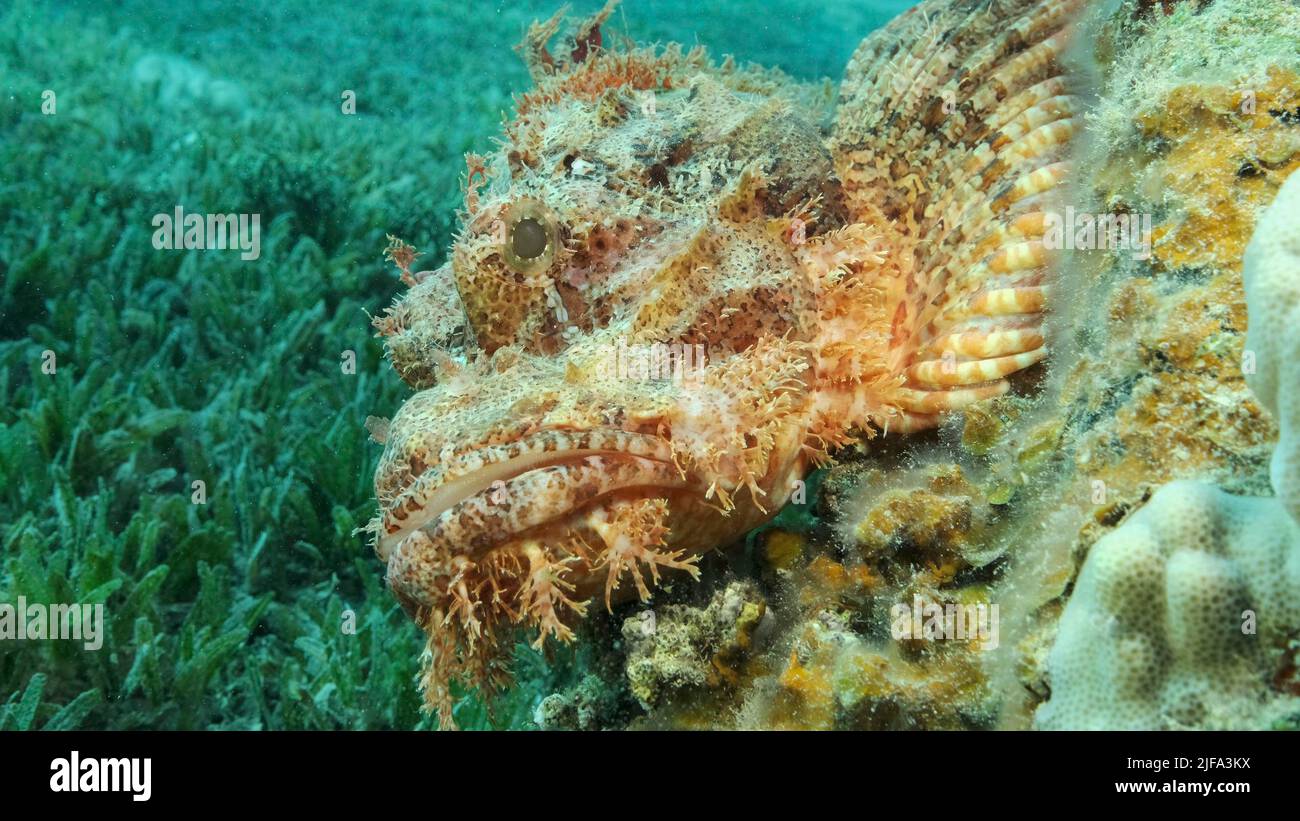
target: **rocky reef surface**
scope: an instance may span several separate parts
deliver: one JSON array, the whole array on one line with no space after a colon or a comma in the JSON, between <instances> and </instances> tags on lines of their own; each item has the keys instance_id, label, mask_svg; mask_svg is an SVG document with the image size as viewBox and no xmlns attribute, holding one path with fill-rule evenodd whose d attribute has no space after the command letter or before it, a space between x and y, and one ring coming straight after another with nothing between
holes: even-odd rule
<instances>
[{"instance_id":1,"label":"rocky reef surface","mask_svg":"<svg viewBox=\"0 0 1300 821\"><path fill-rule=\"evenodd\" d=\"M1068 199L1072 214L1128 216L1149 245L1063 252L1049 362L1021 377L1014 394L982 403L926 437L872 443L815 479L805 504L793 504L743 546L706 563L704 586L678 586L649 605L617 609L610 625L592 627L598 660L577 686L547 698L537 712L542 726L805 728L1255 728L1293 726L1300 720L1300 650L1297 421L1300 181L1277 193L1300 160L1300 49L1288 32L1300 31L1300 7L1282 0L1100 4L1090 13L1078 59L1096 90Z\"/></svg>"}]
</instances>

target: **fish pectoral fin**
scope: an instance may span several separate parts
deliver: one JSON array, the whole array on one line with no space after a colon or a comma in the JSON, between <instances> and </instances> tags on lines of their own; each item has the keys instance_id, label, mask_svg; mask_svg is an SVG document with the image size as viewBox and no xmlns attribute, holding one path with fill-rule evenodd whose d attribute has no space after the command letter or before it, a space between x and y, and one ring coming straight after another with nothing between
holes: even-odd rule
<instances>
[{"instance_id":1,"label":"fish pectoral fin","mask_svg":"<svg viewBox=\"0 0 1300 821\"><path fill-rule=\"evenodd\" d=\"M1010 0L972 5L929 0L862 42L843 81L833 143L837 171L851 214L885 234L891 257L874 282L890 315L887 368L902 379L882 399L908 414L912 428L933 424L940 414L1007 391L1007 377L1045 358L1043 320L1056 259L1047 216L1068 169L1067 156L1077 127L1078 83L1063 59L1082 0Z\"/></svg>"}]
</instances>

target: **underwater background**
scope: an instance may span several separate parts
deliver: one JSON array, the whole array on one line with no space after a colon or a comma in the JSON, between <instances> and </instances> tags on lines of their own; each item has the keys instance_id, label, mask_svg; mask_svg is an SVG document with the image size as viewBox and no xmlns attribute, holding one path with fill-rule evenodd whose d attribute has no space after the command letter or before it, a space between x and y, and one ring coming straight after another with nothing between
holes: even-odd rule
<instances>
[{"instance_id":1,"label":"underwater background","mask_svg":"<svg viewBox=\"0 0 1300 821\"><path fill-rule=\"evenodd\" d=\"M305 2L18 2L0 13L0 600L105 604L105 645L89 653L73 642L4 642L0 647L0 729L110 728L359 729L427 727L414 679L423 638L383 586L383 568L355 529L373 515L373 469L380 453L362 425L368 414L391 414L408 392L387 364L368 322L401 288L382 256L386 234L398 235L423 251L420 267L439 265L448 246L466 150L484 150L529 77L514 47L529 23L557 10L553 2ZM641 42L674 41L836 82L860 38L910 4L903 2L698 2L638 0L616 10L612 28ZM261 213L261 258L245 262L236 251L185 252L153 249L151 217L180 205L188 212ZM550 665L521 644L518 687L496 705L492 720L474 697L457 707L460 726L527 727L538 699L573 671L563 658ZM356 115L341 113L342 91L355 90ZM340 354L356 351L355 373L341 373ZM206 504L191 503L195 480L205 482ZM348 609L355 611L355 635L339 630ZM574 15L591 13L600 3L573 2ZM46 90L54 91L55 114L41 112ZM56 374L41 371L45 351L53 352Z\"/></svg>"},{"instance_id":2,"label":"underwater background","mask_svg":"<svg viewBox=\"0 0 1300 821\"><path fill-rule=\"evenodd\" d=\"M87 652L78 641L0 641L0 729L433 729L416 682L426 638L399 606L361 529L375 513L373 418L389 417L409 397L370 322L406 290L383 252L394 236L420 249L412 271L443 264L464 196L465 152L489 152L529 74L514 47L559 1L492 2L41 2L18 0L0 5L0 607L16 602L103 604L103 647ZM665 584L650 603L592 607L575 644L515 648L515 684L487 706L476 691L455 690L454 724L464 728L1291 728L1300 726L1300 179L1300 82L1300 0L1112 0L1087 4L1086 43L1073 56L1089 110L1071 120L1069 208L1132 217L1147 231L1144 252L1071 253L1052 272L1049 360L1016 376L1012 392L945 416L938 429L842 449L836 466L810 474L807 505L791 505L732 549L701 556L702 584ZM684 2L624 0L605 27L606 37L704 46L715 63L728 54L834 90L861 39L913 4L881 0ZM887 605L924 597L958 607L1000 601L1004 617L995 641L929 642L891 636ZM156 249L155 217L185 214L260 214L259 253ZM570 24L604 4L572 2Z\"/></svg>"}]
</instances>

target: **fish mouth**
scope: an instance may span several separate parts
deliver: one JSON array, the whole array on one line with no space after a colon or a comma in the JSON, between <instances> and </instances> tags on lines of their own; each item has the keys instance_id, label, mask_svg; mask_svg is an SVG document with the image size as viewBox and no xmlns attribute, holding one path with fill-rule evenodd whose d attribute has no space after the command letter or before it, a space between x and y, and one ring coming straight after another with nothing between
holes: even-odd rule
<instances>
[{"instance_id":1,"label":"fish mouth","mask_svg":"<svg viewBox=\"0 0 1300 821\"><path fill-rule=\"evenodd\" d=\"M388 565L389 585L415 601L424 601L451 572L454 557L476 559L494 548L547 529L562 530L584 511L599 506L601 500L615 496L660 496L688 487L691 481L674 461L671 443L661 437L618 430L543 430L506 444L483 446L456 455L425 471L383 508L375 550Z\"/></svg>"}]
</instances>

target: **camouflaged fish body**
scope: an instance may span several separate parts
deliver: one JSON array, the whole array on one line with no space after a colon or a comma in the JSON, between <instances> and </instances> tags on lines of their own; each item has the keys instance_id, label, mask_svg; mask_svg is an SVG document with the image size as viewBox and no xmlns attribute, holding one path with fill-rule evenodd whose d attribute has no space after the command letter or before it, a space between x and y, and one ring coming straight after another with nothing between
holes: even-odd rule
<instances>
[{"instance_id":1,"label":"camouflaged fish body","mask_svg":"<svg viewBox=\"0 0 1300 821\"><path fill-rule=\"evenodd\" d=\"M451 679L492 687L508 681L503 661L519 628L567 641L586 610L634 594L645 600L666 573L695 574L698 555L729 542L775 513L807 471L853 440L932 427L943 413L1007 391L1006 377L1043 359L1042 313L1050 261L1042 242L1045 199L1063 178L1075 104L1059 61L1079 2L925 2L865 40L854 55L833 107L824 91L766 70L711 64L701 50L604 47L599 30L611 7L581 24L559 57L549 51L561 18L534 26L522 47L536 87L520 98L499 149L488 158L470 155L462 225L446 265L434 272L410 273L410 248L390 249L411 289L375 323L401 376L417 390L391 421L375 482L380 514L370 527L391 588L429 635L425 680L428 701L449 725Z\"/></svg>"}]
</instances>

